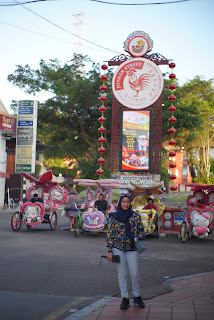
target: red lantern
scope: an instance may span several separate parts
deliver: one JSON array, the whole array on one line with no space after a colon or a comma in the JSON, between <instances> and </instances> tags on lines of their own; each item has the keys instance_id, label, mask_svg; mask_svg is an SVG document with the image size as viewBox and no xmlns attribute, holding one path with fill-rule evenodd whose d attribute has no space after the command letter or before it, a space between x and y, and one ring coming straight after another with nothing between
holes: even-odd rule
<instances>
[{"instance_id":1,"label":"red lantern","mask_svg":"<svg viewBox=\"0 0 214 320\"><path fill-rule=\"evenodd\" d=\"M102 75L100 78L101 80L106 81L107 79L107 75Z\"/></svg>"},{"instance_id":2,"label":"red lantern","mask_svg":"<svg viewBox=\"0 0 214 320\"><path fill-rule=\"evenodd\" d=\"M174 185L170 187L171 192L172 191L176 191L177 190L177 186Z\"/></svg>"},{"instance_id":3,"label":"red lantern","mask_svg":"<svg viewBox=\"0 0 214 320\"><path fill-rule=\"evenodd\" d=\"M98 150L99 153L105 153L106 151L107 150L103 147L100 147Z\"/></svg>"},{"instance_id":4,"label":"red lantern","mask_svg":"<svg viewBox=\"0 0 214 320\"><path fill-rule=\"evenodd\" d=\"M107 108L105 106L101 106L99 109L100 112L106 112Z\"/></svg>"},{"instance_id":5,"label":"red lantern","mask_svg":"<svg viewBox=\"0 0 214 320\"><path fill-rule=\"evenodd\" d=\"M173 180L177 178L177 176L172 174L168 177L172 180Z\"/></svg>"},{"instance_id":6,"label":"red lantern","mask_svg":"<svg viewBox=\"0 0 214 320\"><path fill-rule=\"evenodd\" d=\"M168 133L173 134L177 133L176 132L176 129L174 128L170 128L168 131Z\"/></svg>"},{"instance_id":7,"label":"red lantern","mask_svg":"<svg viewBox=\"0 0 214 320\"><path fill-rule=\"evenodd\" d=\"M98 140L99 143L105 143L106 141L107 140L103 137L100 137Z\"/></svg>"},{"instance_id":8,"label":"red lantern","mask_svg":"<svg viewBox=\"0 0 214 320\"><path fill-rule=\"evenodd\" d=\"M172 157L176 156L176 152L174 151L170 151L169 154L170 157Z\"/></svg>"},{"instance_id":9,"label":"red lantern","mask_svg":"<svg viewBox=\"0 0 214 320\"><path fill-rule=\"evenodd\" d=\"M101 66L102 70L107 70L108 68L108 66L104 64Z\"/></svg>"},{"instance_id":10,"label":"red lantern","mask_svg":"<svg viewBox=\"0 0 214 320\"><path fill-rule=\"evenodd\" d=\"M170 84L169 87L170 90L175 90L176 89L176 85L174 84Z\"/></svg>"},{"instance_id":11,"label":"red lantern","mask_svg":"<svg viewBox=\"0 0 214 320\"><path fill-rule=\"evenodd\" d=\"M104 170L100 168L101 169L99 169L95 172L100 175L102 175L104 172Z\"/></svg>"},{"instance_id":12,"label":"red lantern","mask_svg":"<svg viewBox=\"0 0 214 320\"><path fill-rule=\"evenodd\" d=\"M107 99L107 97L103 95L98 99L101 101L106 101Z\"/></svg>"},{"instance_id":13,"label":"red lantern","mask_svg":"<svg viewBox=\"0 0 214 320\"><path fill-rule=\"evenodd\" d=\"M167 120L171 123L174 123L178 120L173 116Z\"/></svg>"},{"instance_id":14,"label":"red lantern","mask_svg":"<svg viewBox=\"0 0 214 320\"><path fill-rule=\"evenodd\" d=\"M101 116L98 120L100 123L105 123L106 122L106 118Z\"/></svg>"},{"instance_id":15,"label":"red lantern","mask_svg":"<svg viewBox=\"0 0 214 320\"><path fill-rule=\"evenodd\" d=\"M176 164L174 163L170 163L169 166L171 168L175 168L176 166Z\"/></svg>"},{"instance_id":16,"label":"red lantern","mask_svg":"<svg viewBox=\"0 0 214 320\"><path fill-rule=\"evenodd\" d=\"M175 145L176 143L177 142L173 139L169 140L168 144L169 142L169 145Z\"/></svg>"},{"instance_id":17,"label":"red lantern","mask_svg":"<svg viewBox=\"0 0 214 320\"><path fill-rule=\"evenodd\" d=\"M175 79L176 77L177 76L173 73L172 72L169 76L170 79Z\"/></svg>"},{"instance_id":18,"label":"red lantern","mask_svg":"<svg viewBox=\"0 0 214 320\"><path fill-rule=\"evenodd\" d=\"M104 127L99 127L98 130L99 133L104 133L106 130L106 128Z\"/></svg>"},{"instance_id":19,"label":"red lantern","mask_svg":"<svg viewBox=\"0 0 214 320\"><path fill-rule=\"evenodd\" d=\"M173 95L170 95L168 98L168 100L173 101L177 100L175 99L177 98Z\"/></svg>"},{"instance_id":20,"label":"red lantern","mask_svg":"<svg viewBox=\"0 0 214 320\"><path fill-rule=\"evenodd\" d=\"M176 64L172 62L169 64L169 68L172 68L170 69L175 68Z\"/></svg>"},{"instance_id":21,"label":"red lantern","mask_svg":"<svg viewBox=\"0 0 214 320\"><path fill-rule=\"evenodd\" d=\"M105 159L101 157L101 158L98 159L98 163L100 164L104 164L105 163Z\"/></svg>"},{"instance_id":22,"label":"red lantern","mask_svg":"<svg viewBox=\"0 0 214 320\"><path fill-rule=\"evenodd\" d=\"M172 105L173 106L171 106L167 109L171 112L175 112L176 111L176 107Z\"/></svg>"},{"instance_id":23,"label":"red lantern","mask_svg":"<svg viewBox=\"0 0 214 320\"><path fill-rule=\"evenodd\" d=\"M101 92L102 91L106 91L107 90L107 86L103 85L101 86L100 87Z\"/></svg>"}]
</instances>

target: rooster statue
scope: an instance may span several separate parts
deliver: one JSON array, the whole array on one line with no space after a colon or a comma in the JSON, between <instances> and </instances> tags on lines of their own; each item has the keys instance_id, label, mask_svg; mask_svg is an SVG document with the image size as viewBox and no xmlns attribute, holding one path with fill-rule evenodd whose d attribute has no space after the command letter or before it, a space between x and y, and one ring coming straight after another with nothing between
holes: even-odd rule
<instances>
[{"instance_id":1,"label":"rooster statue","mask_svg":"<svg viewBox=\"0 0 214 320\"><path fill-rule=\"evenodd\" d=\"M140 91L144 90L148 85L150 81L150 75L146 73L141 75L138 79L136 74L137 70L133 68L132 67L128 72L129 80L129 84L132 90L136 91L136 95L133 97L138 97Z\"/></svg>"}]
</instances>

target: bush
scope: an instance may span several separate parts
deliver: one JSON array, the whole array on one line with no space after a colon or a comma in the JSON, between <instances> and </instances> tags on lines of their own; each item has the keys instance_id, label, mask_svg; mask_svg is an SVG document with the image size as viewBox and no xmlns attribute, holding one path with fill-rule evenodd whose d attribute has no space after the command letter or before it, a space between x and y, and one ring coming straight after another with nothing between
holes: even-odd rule
<instances>
[{"instance_id":1,"label":"bush","mask_svg":"<svg viewBox=\"0 0 214 320\"><path fill-rule=\"evenodd\" d=\"M173 204L179 207L186 207L186 200L188 196L189 195L181 194L176 194L178 195L173 195L167 198L169 199L166 200L172 204Z\"/></svg>"}]
</instances>

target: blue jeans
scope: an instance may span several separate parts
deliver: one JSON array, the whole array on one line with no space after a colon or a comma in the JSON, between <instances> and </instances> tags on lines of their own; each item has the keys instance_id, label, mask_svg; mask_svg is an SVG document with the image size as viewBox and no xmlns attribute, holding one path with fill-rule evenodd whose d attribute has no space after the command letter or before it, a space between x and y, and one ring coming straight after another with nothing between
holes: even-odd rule
<instances>
[{"instance_id":1,"label":"blue jeans","mask_svg":"<svg viewBox=\"0 0 214 320\"><path fill-rule=\"evenodd\" d=\"M134 297L136 297L140 296L140 278L138 264L138 252L136 251L126 251L124 252L118 249L112 247L113 255L119 255L120 257L120 262L116 263L117 267L118 279L120 289L122 298L127 298L129 297L127 285L127 262L128 264L129 270L131 278Z\"/></svg>"}]
</instances>

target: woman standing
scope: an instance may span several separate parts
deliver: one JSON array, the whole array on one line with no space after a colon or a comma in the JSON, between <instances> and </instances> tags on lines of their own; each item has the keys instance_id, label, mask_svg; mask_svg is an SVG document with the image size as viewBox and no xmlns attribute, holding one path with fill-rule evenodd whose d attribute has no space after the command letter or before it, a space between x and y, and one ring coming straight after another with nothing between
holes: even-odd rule
<instances>
[{"instance_id":1,"label":"woman standing","mask_svg":"<svg viewBox=\"0 0 214 320\"><path fill-rule=\"evenodd\" d=\"M107 233L106 245L108 248L108 255L107 257L108 261L112 262L112 255L120 255L120 261L117 265L118 280L122 298L122 302L120 306L121 309L126 309L130 306L129 301L129 296L128 292L126 275L127 271L127 262L131 278L134 297L133 301L135 305L143 309L145 306L140 295L140 278L138 264L138 253L135 247L136 242L145 238L144 230L142 222L140 216L132 210L131 203L131 199L129 195L125 195L120 197L117 210L116 212L110 213L110 218Z\"/></svg>"},{"instance_id":2,"label":"woman standing","mask_svg":"<svg viewBox=\"0 0 214 320\"><path fill-rule=\"evenodd\" d=\"M69 223L70 229L71 231L73 227L74 229L74 218L76 217L77 213L76 205L77 201L77 194L76 190L72 188L69 192L69 194L66 203L67 203L71 204L70 209L65 211L65 216L69 218Z\"/></svg>"}]
</instances>

